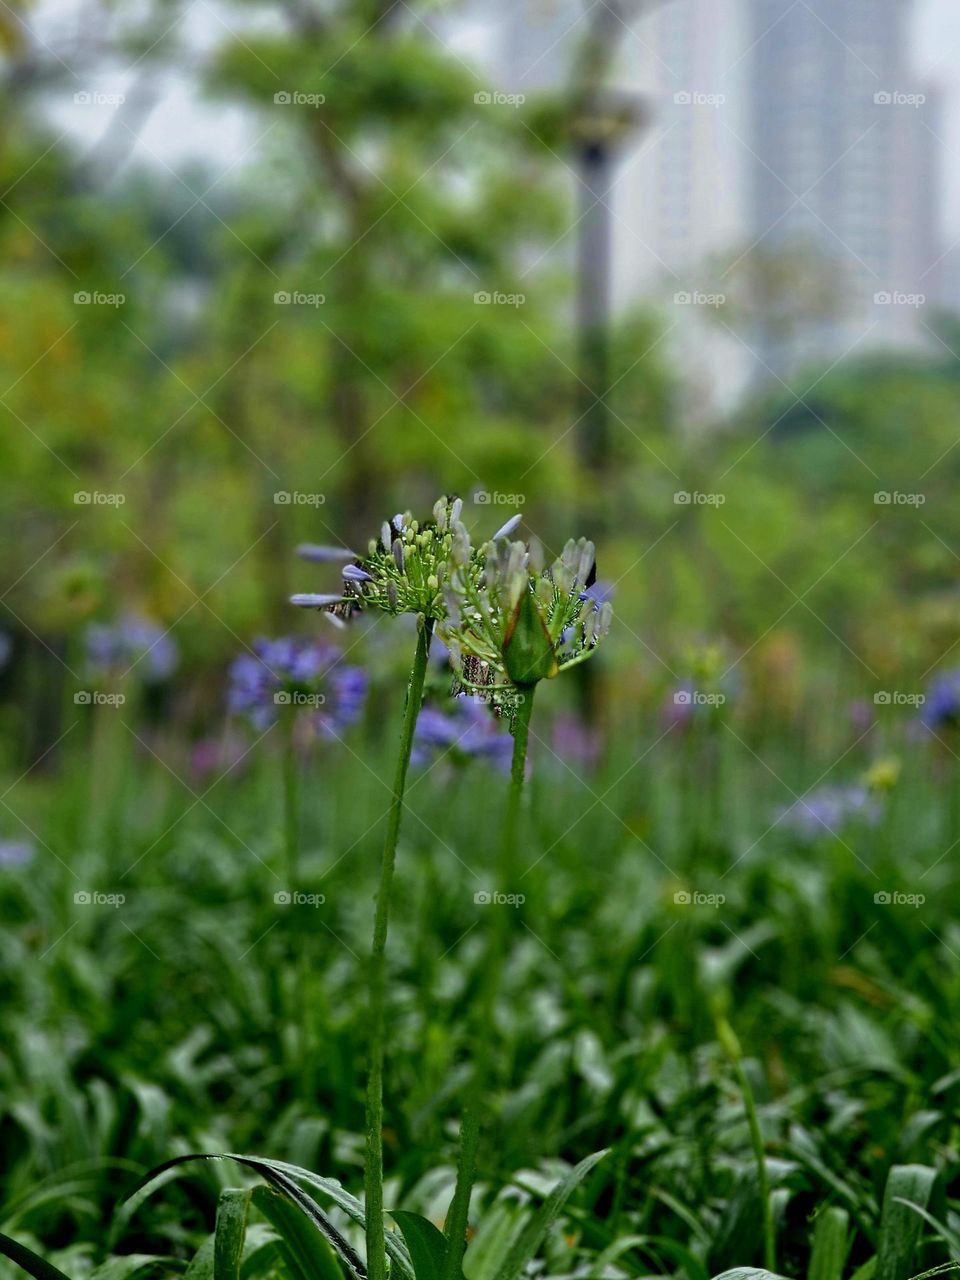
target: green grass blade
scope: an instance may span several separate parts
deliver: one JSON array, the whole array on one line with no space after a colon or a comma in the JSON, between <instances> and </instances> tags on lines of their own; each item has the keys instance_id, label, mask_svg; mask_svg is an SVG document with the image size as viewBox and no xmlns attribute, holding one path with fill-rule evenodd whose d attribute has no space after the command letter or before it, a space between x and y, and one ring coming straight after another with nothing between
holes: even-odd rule
<instances>
[{"instance_id":1,"label":"green grass blade","mask_svg":"<svg viewBox=\"0 0 960 1280\"><path fill-rule=\"evenodd\" d=\"M784 1277L761 1268L745 1267L737 1267L725 1271L714 1277L713 1280L784 1280Z\"/></svg>"},{"instance_id":2,"label":"green grass blade","mask_svg":"<svg viewBox=\"0 0 960 1280\"><path fill-rule=\"evenodd\" d=\"M299 1166L276 1160L262 1162L294 1179L303 1181L326 1196L361 1228L365 1225L365 1215L363 1203L345 1190L338 1180L325 1177ZM404 1241L396 1232L387 1232L386 1237L386 1250L393 1266L408 1280L414 1280L414 1269Z\"/></svg>"},{"instance_id":3,"label":"green grass blade","mask_svg":"<svg viewBox=\"0 0 960 1280\"><path fill-rule=\"evenodd\" d=\"M848 1249L849 1213L839 1206L828 1206L817 1215L814 1231L811 1255L808 1271L808 1280L841 1280Z\"/></svg>"},{"instance_id":4,"label":"green grass blade","mask_svg":"<svg viewBox=\"0 0 960 1280\"><path fill-rule=\"evenodd\" d=\"M28 1273L35 1280L69 1280L62 1272L32 1250L8 1236L0 1234L0 1253L8 1258Z\"/></svg>"},{"instance_id":5,"label":"green grass blade","mask_svg":"<svg viewBox=\"0 0 960 1280\"><path fill-rule=\"evenodd\" d=\"M215 1235L211 1234L202 1243L190 1261L184 1274L183 1280L213 1280L214 1274Z\"/></svg>"},{"instance_id":6,"label":"green grass blade","mask_svg":"<svg viewBox=\"0 0 960 1280\"><path fill-rule=\"evenodd\" d=\"M228 1188L221 1192L218 1203L214 1240L214 1280L238 1280L246 1231L247 1218L252 1194L249 1189Z\"/></svg>"},{"instance_id":7,"label":"green grass blade","mask_svg":"<svg viewBox=\"0 0 960 1280\"><path fill-rule=\"evenodd\" d=\"M159 1268L170 1270L170 1259L162 1256L142 1254L110 1255L92 1274L89 1280L130 1280L133 1276Z\"/></svg>"},{"instance_id":8,"label":"green grass blade","mask_svg":"<svg viewBox=\"0 0 960 1280\"><path fill-rule=\"evenodd\" d=\"M536 1252L567 1199L599 1161L608 1153L609 1149L604 1149L585 1158L554 1186L547 1198L523 1231L508 1253L496 1276L496 1280L516 1280Z\"/></svg>"},{"instance_id":9,"label":"green grass blade","mask_svg":"<svg viewBox=\"0 0 960 1280\"><path fill-rule=\"evenodd\" d=\"M432 1222L420 1215L412 1212L396 1210L390 1214L400 1227L409 1250L417 1280L441 1280L445 1273L448 1245L445 1236Z\"/></svg>"},{"instance_id":10,"label":"green grass blade","mask_svg":"<svg viewBox=\"0 0 960 1280\"><path fill-rule=\"evenodd\" d=\"M854 1273L851 1280L872 1280L875 1275L877 1266L877 1256L875 1253L861 1265Z\"/></svg>"},{"instance_id":11,"label":"green grass blade","mask_svg":"<svg viewBox=\"0 0 960 1280\"><path fill-rule=\"evenodd\" d=\"M343 1273L336 1256L324 1233L284 1195L265 1187L257 1187L252 1194L254 1204L280 1236L279 1244L286 1267L293 1280L343 1280Z\"/></svg>"},{"instance_id":12,"label":"green grass blade","mask_svg":"<svg viewBox=\"0 0 960 1280\"><path fill-rule=\"evenodd\" d=\"M193 1153L176 1157L156 1167L144 1177L128 1198L128 1202L138 1206L143 1199L166 1181L171 1171L187 1163L200 1160L229 1159L257 1173L277 1190L286 1195L317 1227L327 1239L344 1266L349 1280L366 1280L366 1271L358 1254L311 1197L275 1162L259 1158L230 1153ZM305 1175L305 1171L292 1167L296 1174Z\"/></svg>"},{"instance_id":13,"label":"green grass blade","mask_svg":"<svg viewBox=\"0 0 960 1280\"><path fill-rule=\"evenodd\" d=\"M960 1235L940 1217L936 1216L912 1201L904 1199L900 1202L918 1215L925 1222L945 1241L950 1253L955 1259L960 1257Z\"/></svg>"},{"instance_id":14,"label":"green grass blade","mask_svg":"<svg viewBox=\"0 0 960 1280\"><path fill-rule=\"evenodd\" d=\"M881 1217L876 1280L907 1280L914 1268L915 1259L922 1228L922 1221L911 1205L916 1205L925 1210L929 1207L937 1180L937 1171L929 1166L913 1165L901 1165L891 1167L885 1189Z\"/></svg>"}]
</instances>

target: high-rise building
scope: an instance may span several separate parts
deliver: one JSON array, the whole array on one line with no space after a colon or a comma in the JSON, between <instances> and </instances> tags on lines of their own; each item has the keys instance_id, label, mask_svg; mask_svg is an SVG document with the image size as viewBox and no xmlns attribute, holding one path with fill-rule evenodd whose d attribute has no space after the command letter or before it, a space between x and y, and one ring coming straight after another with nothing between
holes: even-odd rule
<instances>
[{"instance_id":1,"label":"high-rise building","mask_svg":"<svg viewBox=\"0 0 960 1280\"><path fill-rule=\"evenodd\" d=\"M684 361L685 379L705 412L730 404L754 379L790 376L806 363L819 364L884 346L913 347L929 343L928 308L941 297L940 196L940 113L937 92L916 80L910 61L911 0L637 0L619 31L617 86L647 103L647 125L620 154L604 202L610 210L614 302L620 309L641 300L662 303L671 326L670 343ZM488 62L494 80L515 92L562 87L592 10L580 0L514 0L482 11L496 35Z\"/></svg>"},{"instance_id":2,"label":"high-rise building","mask_svg":"<svg viewBox=\"0 0 960 1280\"><path fill-rule=\"evenodd\" d=\"M832 312L797 334L798 351L777 350L759 334L768 361L787 370L801 355L836 358L853 346L912 345L923 339L922 300L937 296L938 114L935 94L916 83L908 62L910 0L748 0L749 32L752 44L750 79L750 145L746 175L749 231L767 251L802 244L821 257L825 269L838 273L839 290Z\"/></svg>"}]
</instances>

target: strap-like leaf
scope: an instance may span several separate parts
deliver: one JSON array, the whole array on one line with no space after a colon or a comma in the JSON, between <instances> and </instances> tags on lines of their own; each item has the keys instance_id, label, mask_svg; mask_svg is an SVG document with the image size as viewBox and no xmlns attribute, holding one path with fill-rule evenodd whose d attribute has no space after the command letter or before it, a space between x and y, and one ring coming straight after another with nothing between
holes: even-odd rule
<instances>
[{"instance_id":1,"label":"strap-like leaf","mask_svg":"<svg viewBox=\"0 0 960 1280\"><path fill-rule=\"evenodd\" d=\"M296 1165L281 1161L264 1161L280 1172L306 1183L326 1196L354 1222L361 1227L365 1226L365 1212L363 1204L355 1197L348 1193L336 1179L328 1178ZM386 1250L394 1267L408 1280L414 1280L414 1270L404 1240L395 1233L387 1232L386 1237Z\"/></svg>"},{"instance_id":2,"label":"strap-like leaf","mask_svg":"<svg viewBox=\"0 0 960 1280\"><path fill-rule=\"evenodd\" d=\"M218 1204L215 1233L214 1262L214 1280L238 1280L246 1230L247 1219L251 1198L251 1190L230 1188L221 1192Z\"/></svg>"},{"instance_id":3,"label":"strap-like leaf","mask_svg":"<svg viewBox=\"0 0 960 1280\"><path fill-rule=\"evenodd\" d=\"M64 1273L26 1246L8 1236L0 1234L0 1253L10 1259L36 1280L68 1280Z\"/></svg>"},{"instance_id":4,"label":"strap-like leaf","mask_svg":"<svg viewBox=\"0 0 960 1280\"><path fill-rule=\"evenodd\" d=\"M929 1208L936 1183L937 1171L931 1167L918 1165L901 1165L891 1167L885 1189L881 1217L876 1280L906 1280L915 1270L916 1253L923 1223L920 1217L906 1201L925 1209Z\"/></svg>"},{"instance_id":5,"label":"strap-like leaf","mask_svg":"<svg viewBox=\"0 0 960 1280\"><path fill-rule=\"evenodd\" d=\"M357 1253L317 1204L282 1168L277 1162L231 1153L192 1153L176 1157L158 1166L144 1177L128 1198L128 1203L138 1204L165 1180L170 1171L184 1164L197 1160L229 1159L256 1172L275 1189L288 1196L317 1227L326 1238L343 1264L349 1280L366 1280L366 1271ZM307 1177L306 1172L289 1165L297 1176Z\"/></svg>"},{"instance_id":6,"label":"strap-like leaf","mask_svg":"<svg viewBox=\"0 0 960 1280\"><path fill-rule=\"evenodd\" d=\"M739 1267L725 1270L712 1280L785 1280L782 1276L761 1268L745 1267Z\"/></svg>"},{"instance_id":7,"label":"strap-like leaf","mask_svg":"<svg viewBox=\"0 0 960 1280\"><path fill-rule=\"evenodd\" d=\"M516 1280L536 1252L567 1199L599 1161L607 1154L609 1149L604 1149L585 1158L553 1187L547 1198L527 1225L509 1251L494 1280Z\"/></svg>"},{"instance_id":8,"label":"strap-like leaf","mask_svg":"<svg viewBox=\"0 0 960 1280\"><path fill-rule=\"evenodd\" d=\"M253 1204L264 1216L280 1236L279 1243L286 1268L293 1280L343 1280L343 1273L331 1246L314 1222L305 1215L285 1196L267 1187L256 1187L252 1194Z\"/></svg>"},{"instance_id":9,"label":"strap-like leaf","mask_svg":"<svg viewBox=\"0 0 960 1280\"><path fill-rule=\"evenodd\" d=\"M839 1206L827 1206L818 1215L816 1221L807 1280L841 1280L848 1249L849 1213Z\"/></svg>"},{"instance_id":10,"label":"strap-like leaf","mask_svg":"<svg viewBox=\"0 0 960 1280\"><path fill-rule=\"evenodd\" d=\"M441 1280L445 1274L448 1246L445 1236L434 1224L424 1217L413 1212L396 1210L391 1213L403 1234L412 1259L416 1280Z\"/></svg>"}]
</instances>

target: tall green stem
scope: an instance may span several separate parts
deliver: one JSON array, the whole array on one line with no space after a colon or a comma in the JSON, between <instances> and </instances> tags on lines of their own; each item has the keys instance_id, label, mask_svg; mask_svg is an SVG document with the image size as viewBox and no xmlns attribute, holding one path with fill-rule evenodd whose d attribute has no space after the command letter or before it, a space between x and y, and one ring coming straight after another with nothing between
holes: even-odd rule
<instances>
[{"instance_id":1,"label":"tall green stem","mask_svg":"<svg viewBox=\"0 0 960 1280\"><path fill-rule=\"evenodd\" d=\"M295 737L296 713L292 710L286 719L284 739L284 844L285 866L288 883L288 890L292 896L299 887L299 781Z\"/></svg>"},{"instance_id":2,"label":"tall green stem","mask_svg":"<svg viewBox=\"0 0 960 1280\"><path fill-rule=\"evenodd\" d=\"M296 745L297 712L291 707L285 717L283 762L284 856L291 915L290 931L295 951L294 976L292 998L294 1007L290 1012L290 1021L296 1032L292 1042L296 1070L299 1074L301 1097L308 1102L312 1091L312 1056L313 1038L311 1020L311 1003L308 997L309 961L306 946L307 932L300 925L302 911L298 909L297 894L300 888L300 787L299 764Z\"/></svg>"},{"instance_id":3,"label":"tall green stem","mask_svg":"<svg viewBox=\"0 0 960 1280\"><path fill-rule=\"evenodd\" d=\"M481 1131L481 1119L493 1042L493 1027L496 1003L506 956L509 920L505 905L492 902L493 916L488 937L488 950L481 972L481 986L476 1009L474 1044L474 1068L468 1088L461 1125L456 1187L446 1223L447 1263L444 1280L459 1280L466 1240L470 1198L475 1178ZM511 778L496 874L496 889L507 893L510 877L516 869L519 843L521 807L531 716L536 685L524 686L514 720Z\"/></svg>"},{"instance_id":4,"label":"tall green stem","mask_svg":"<svg viewBox=\"0 0 960 1280\"><path fill-rule=\"evenodd\" d=\"M365 1222L368 1280L386 1280L386 1262L383 1211L383 1071L385 1047L386 951L391 896L406 779L417 721L422 699L433 626L432 618L420 622L417 646L408 686L391 804L382 858L375 914L370 972L370 1019L366 1119Z\"/></svg>"},{"instance_id":5,"label":"tall green stem","mask_svg":"<svg viewBox=\"0 0 960 1280\"><path fill-rule=\"evenodd\" d=\"M739 1042L727 1019L721 1015L715 1014L718 1039L733 1064L743 1099L758 1177L758 1193L761 1200L764 1267L769 1272L776 1274L776 1242L775 1227L764 1141L752 1088L744 1067Z\"/></svg>"}]
</instances>

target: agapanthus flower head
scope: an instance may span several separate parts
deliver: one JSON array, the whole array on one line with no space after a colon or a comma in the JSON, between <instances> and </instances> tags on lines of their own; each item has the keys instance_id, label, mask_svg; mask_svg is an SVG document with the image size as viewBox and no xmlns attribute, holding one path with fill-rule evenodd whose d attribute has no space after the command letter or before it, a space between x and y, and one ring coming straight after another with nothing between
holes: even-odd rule
<instances>
[{"instance_id":1,"label":"agapanthus flower head","mask_svg":"<svg viewBox=\"0 0 960 1280\"><path fill-rule=\"evenodd\" d=\"M108 624L92 624L87 628L86 639L87 663L91 673L102 675L121 675L134 668L139 676L149 682L158 682L168 678L177 667L178 651L176 643L165 629L139 616L126 615L115 622Z\"/></svg>"},{"instance_id":2,"label":"agapanthus flower head","mask_svg":"<svg viewBox=\"0 0 960 1280\"><path fill-rule=\"evenodd\" d=\"M453 547L465 539L470 541L461 522L462 500L444 497L434 505L432 518L420 523L410 512L400 513L383 522L378 538L371 539L367 556L332 554L330 548L304 547L300 553L313 561L336 559L345 560L342 570L342 590L337 594L299 594L291 597L291 602L301 607L321 609L340 619L348 618L359 609L377 609L392 615L412 613L434 621L442 620L446 612L444 591L449 575Z\"/></svg>"},{"instance_id":3,"label":"agapanthus flower head","mask_svg":"<svg viewBox=\"0 0 960 1280\"><path fill-rule=\"evenodd\" d=\"M591 593L595 583L595 547L585 538L568 540L560 556L545 568L541 544L509 540L516 518L475 553L468 539L457 539L452 552L455 562L448 593L448 621L440 631L459 667L464 687L493 693L532 685L589 658L609 630L613 610L608 600L601 602Z\"/></svg>"},{"instance_id":4,"label":"agapanthus flower head","mask_svg":"<svg viewBox=\"0 0 960 1280\"><path fill-rule=\"evenodd\" d=\"M411 759L416 766L431 763L442 757L455 765L463 765L473 759L486 759L504 771L509 772L512 753L512 739L485 704L473 697L461 695L453 699L448 712L431 705L423 708L418 719Z\"/></svg>"},{"instance_id":5,"label":"agapanthus flower head","mask_svg":"<svg viewBox=\"0 0 960 1280\"><path fill-rule=\"evenodd\" d=\"M330 736L357 719L362 708L366 690L366 678L362 669L342 664L340 650L315 640L298 637L286 637L277 639L258 639L253 646L253 652L240 655L231 666L228 693L228 709L232 714L243 715L258 729L266 730L285 707L308 712L315 718L317 731Z\"/></svg>"},{"instance_id":6,"label":"agapanthus flower head","mask_svg":"<svg viewBox=\"0 0 960 1280\"><path fill-rule=\"evenodd\" d=\"M934 731L950 728L960 727L960 669L954 669L937 675L930 684L921 715L921 721L926 728Z\"/></svg>"}]
</instances>

